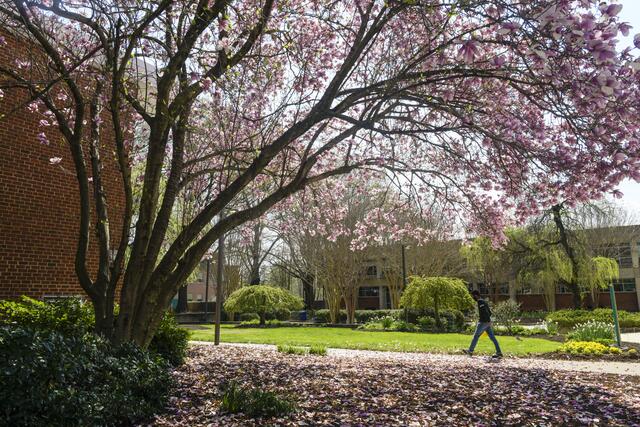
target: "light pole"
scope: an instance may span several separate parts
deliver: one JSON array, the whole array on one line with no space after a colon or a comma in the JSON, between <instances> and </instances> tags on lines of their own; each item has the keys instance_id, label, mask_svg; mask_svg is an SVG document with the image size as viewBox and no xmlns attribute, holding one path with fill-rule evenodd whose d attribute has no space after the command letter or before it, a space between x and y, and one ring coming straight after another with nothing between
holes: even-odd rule
<instances>
[{"instance_id":1,"label":"light pole","mask_svg":"<svg viewBox=\"0 0 640 427\"><path fill-rule=\"evenodd\" d=\"M215 321L215 326L214 345L219 345L220 341L220 327L221 321L222 299L223 274L224 262L224 234L222 234L219 239L218 243L217 264L216 287L216 298ZM220 214L220 221L224 218L222 211Z\"/></svg>"},{"instance_id":2,"label":"light pole","mask_svg":"<svg viewBox=\"0 0 640 427\"><path fill-rule=\"evenodd\" d=\"M208 309L208 293L209 287L210 265L210 259L211 259L209 254L207 254L206 263L206 268L205 289L205 294L204 315L204 323L207 323Z\"/></svg>"},{"instance_id":3,"label":"light pole","mask_svg":"<svg viewBox=\"0 0 640 427\"><path fill-rule=\"evenodd\" d=\"M406 266L405 249L405 245L401 243L401 253L402 271L402 275L403 293L406 286ZM405 306L405 320L408 324L408 310Z\"/></svg>"}]
</instances>

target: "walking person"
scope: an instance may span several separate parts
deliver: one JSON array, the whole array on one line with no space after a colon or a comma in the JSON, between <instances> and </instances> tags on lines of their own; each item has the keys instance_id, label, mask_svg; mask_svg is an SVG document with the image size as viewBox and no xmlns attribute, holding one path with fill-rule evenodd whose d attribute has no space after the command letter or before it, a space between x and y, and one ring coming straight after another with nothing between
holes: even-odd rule
<instances>
[{"instance_id":1,"label":"walking person","mask_svg":"<svg viewBox=\"0 0 640 427\"><path fill-rule=\"evenodd\" d=\"M495 346L496 352L492 357L497 359L503 357L499 344L494 334L491 321L491 311L489 305L485 300L481 298L480 292L474 289L471 293L472 297L476 300L478 306L479 318L474 335L471 342L469 349L462 350L465 354L472 355L479 339L482 333L486 331L489 337Z\"/></svg>"}]
</instances>

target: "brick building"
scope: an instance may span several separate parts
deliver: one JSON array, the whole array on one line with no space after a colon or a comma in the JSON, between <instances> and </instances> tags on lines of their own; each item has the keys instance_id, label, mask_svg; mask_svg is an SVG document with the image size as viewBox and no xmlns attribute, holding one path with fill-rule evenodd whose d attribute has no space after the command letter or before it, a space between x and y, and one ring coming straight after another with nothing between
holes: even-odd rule
<instances>
[{"instance_id":1,"label":"brick building","mask_svg":"<svg viewBox=\"0 0 640 427\"><path fill-rule=\"evenodd\" d=\"M630 226L588 230L587 236L588 244L596 255L614 258L619 264L620 277L613 282L618 309L633 311L640 311L640 226ZM357 309L367 309L390 308L389 288L384 273L387 262L384 258L372 258L363 265L358 292ZM511 298L519 302L524 311L548 310L543 290L534 286L517 285L515 279L498 284L495 299L499 301ZM457 273L440 273L440 274L460 277L466 280L470 289L477 289L484 295L489 296L489 289L464 268L464 260L449 253L450 263L463 266ZM571 291L562 286L558 285L554 296L556 309L573 308ZM585 297L584 304L588 307L610 307L609 291L603 290L600 294L597 304L591 302L589 296ZM314 305L319 308L325 307L321 292L320 297ZM449 267L448 271L454 271L457 269ZM459 249L461 242L455 242Z\"/></svg>"},{"instance_id":2,"label":"brick building","mask_svg":"<svg viewBox=\"0 0 640 427\"><path fill-rule=\"evenodd\" d=\"M69 149L55 126L46 127L45 132L50 142L47 146L39 142L38 135L44 129L39 124L41 117L29 111L25 104L28 99L26 91L7 87L7 81L0 74L0 87L4 87L3 96L0 100L0 299L17 297L23 295L40 298L75 295L85 295L76 278L74 265L79 226L79 203L78 186ZM108 122L104 122L102 136L105 149L103 154L104 178L109 211L112 243L116 243L121 231L121 215L124 199L121 177L109 148L110 138ZM0 33L6 39L6 45L0 47L0 64L7 68L16 69L16 62L28 50L26 41L5 33ZM89 252L89 271L94 274L97 266L97 251L96 240L92 234ZM51 165L49 159L56 157L63 158L59 165Z\"/></svg>"}]
</instances>

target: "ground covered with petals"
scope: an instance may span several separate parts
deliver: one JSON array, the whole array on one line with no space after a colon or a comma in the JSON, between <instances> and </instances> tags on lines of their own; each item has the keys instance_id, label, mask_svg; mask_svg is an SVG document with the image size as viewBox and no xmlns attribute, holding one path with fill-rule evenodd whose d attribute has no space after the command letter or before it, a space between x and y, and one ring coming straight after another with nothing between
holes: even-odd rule
<instances>
[{"instance_id":1,"label":"ground covered with petals","mask_svg":"<svg viewBox=\"0 0 640 427\"><path fill-rule=\"evenodd\" d=\"M640 425L640 378L636 376L620 376L519 368L498 363L489 363L483 358L470 359L460 362L460 358L441 356L435 361L416 356L398 358L381 356L370 357L331 356L327 357L284 355L269 349L240 346L193 346L187 364L174 373L179 383L166 412L150 422L155 425L222 425L226 426L271 425L334 425L338 426L383 425ZM299 407L295 413L284 418L252 419L239 414L220 414L220 387L233 379L245 385L274 391L292 398Z\"/></svg>"}]
</instances>

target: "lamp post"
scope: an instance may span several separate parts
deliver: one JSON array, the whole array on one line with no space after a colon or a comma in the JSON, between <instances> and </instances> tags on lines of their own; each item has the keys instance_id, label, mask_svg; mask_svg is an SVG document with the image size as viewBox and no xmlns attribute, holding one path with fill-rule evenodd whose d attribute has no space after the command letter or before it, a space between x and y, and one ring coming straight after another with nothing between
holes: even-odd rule
<instances>
[{"instance_id":1,"label":"lamp post","mask_svg":"<svg viewBox=\"0 0 640 427\"><path fill-rule=\"evenodd\" d=\"M204 323L207 323L208 309L208 294L209 286L210 266L210 262L211 258L209 254L207 254L206 261L206 268L205 289L205 294L204 315Z\"/></svg>"},{"instance_id":2,"label":"lamp post","mask_svg":"<svg viewBox=\"0 0 640 427\"><path fill-rule=\"evenodd\" d=\"M221 321L222 299L222 295L224 259L224 234L222 234L219 239L218 244L217 258L216 291L215 327L214 345L219 345L220 341L220 327ZM220 221L224 218L222 211L220 214Z\"/></svg>"},{"instance_id":3,"label":"lamp post","mask_svg":"<svg viewBox=\"0 0 640 427\"><path fill-rule=\"evenodd\" d=\"M407 283L406 282L406 266L405 249L405 245L401 243L401 252L402 272L402 276L403 292L406 287ZM408 324L408 311L405 307L405 320Z\"/></svg>"},{"instance_id":4,"label":"lamp post","mask_svg":"<svg viewBox=\"0 0 640 427\"><path fill-rule=\"evenodd\" d=\"M615 292L614 287L611 283L609 286L610 298L613 319L614 325L614 329L617 346L621 348L621 340L619 324Z\"/></svg>"}]
</instances>

